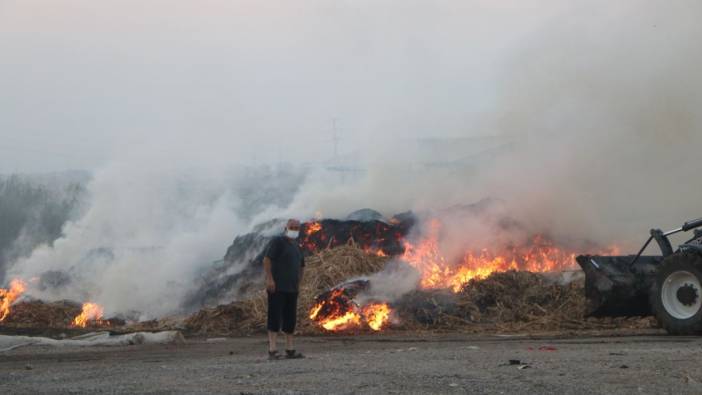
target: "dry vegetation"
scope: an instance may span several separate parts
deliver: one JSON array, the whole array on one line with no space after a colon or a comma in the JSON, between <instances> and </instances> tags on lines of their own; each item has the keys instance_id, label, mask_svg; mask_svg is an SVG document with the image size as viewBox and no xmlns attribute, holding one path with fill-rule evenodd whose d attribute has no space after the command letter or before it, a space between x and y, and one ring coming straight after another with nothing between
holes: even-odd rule
<instances>
[{"instance_id":1,"label":"dry vegetation","mask_svg":"<svg viewBox=\"0 0 702 395\"><path fill-rule=\"evenodd\" d=\"M472 280L457 295L446 291L415 291L399 301L397 307L402 318L400 326L408 329L413 328L457 330L471 332L520 332L581 330L622 328L631 329L643 329L655 327L655 321L651 318L634 317L600 318L585 318L586 303L582 281L576 281L566 284L560 284L544 275L535 273L510 271L501 273L495 273L483 280Z\"/></svg>"},{"instance_id":2,"label":"dry vegetation","mask_svg":"<svg viewBox=\"0 0 702 395\"><path fill-rule=\"evenodd\" d=\"M2 325L16 327L32 327L61 328L68 327L71 323L74 317L81 312L81 305L79 304L67 301L61 301L48 303L37 300L22 302L13 305L10 313Z\"/></svg>"},{"instance_id":3,"label":"dry vegetation","mask_svg":"<svg viewBox=\"0 0 702 395\"><path fill-rule=\"evenodd\" d=\"M542 274L512 272L496 273L485 279L471 281L457 294L444 290L417 290L392 303L396 315L390 330L431 330L492 333L507 332L533 332L611 329L646 329L655 327L655 320L651 318L584 318L585 300L582 280L562 285ZM112 326L112 330L120 331L179 329L191 335L247 335L264 332L266 320L266 295L261 281L260 289L248 299L201 310L185 319L174 317L128 325L124 327ZM332 249L328 249L308 258L305 276L298 304L298 332L305 334L321 333L320 329L307 317L316 296L334 286L359 276L367 275L380 271L389 259L367 254L352 244ZM12 307L12 314L0 325L15 328L68 328L72 319L80 312L80 306L69 302L44 303L40 301L20 302Z\"/></svg>"},{"instance_id":4,"label":"dry vegetation","mask_svg":"<svg viewBox=\"0 0 702 395\"><path fill-rule=\"evenodd\" d=\"M511 271L503 273L495 273L486 279L472 281L456 294L443 290L419 290L406 295L393 305L397 312L397 320L391 329L406 330L457 330L469 332L561 331L623 328L630 329L643 329L655 327L655 321L651 318L584 318L585 302L583 283L579 281L561 285L541 274ZM367 254L353 246L345 246L323 251L308 260L305 278L298 305L299 331L308 335L321 332L308 318L308 313L317 295L340 283L358 276L370 274L381 270L387 259ZM248 300L201 310L186 320L186 327L192 334L242 335L265 331L266 307L265 291L261 290Z\"/></svg>"},{"instance_id":5,"label":"dry vegetation","mask_svg":"<svg viewBox=\"0 0 702 395\"><path fill-rule=\"evenodd\" d=\"M298 302L298 330L303 333L317 332L313 324L308 318L309 311L317 295L346 280L359 276L372 274L382 269L387 259L373 255L369 255L352 245L348 245L325 250L306 259L305 275ZM186 329L195 334L247 334L265 330L266 316L266 295L261 284L261 290L255 293L250 299L216 307L203 309L186 320Z\"/></svg>"}]
</instances>

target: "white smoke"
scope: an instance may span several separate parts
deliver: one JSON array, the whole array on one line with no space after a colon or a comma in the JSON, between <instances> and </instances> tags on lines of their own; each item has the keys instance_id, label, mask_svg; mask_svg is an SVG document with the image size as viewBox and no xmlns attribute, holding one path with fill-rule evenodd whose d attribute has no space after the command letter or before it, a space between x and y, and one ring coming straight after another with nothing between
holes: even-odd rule
<instances>
[{"instance_id":1,"label":"white smoke","mask_svg":"<svg viewBox=\"0 0 702 395\"><path fill-rule=\"evenodd\" d=\"M91 300L105 305L108 313L136 310L157 314L172 312L177 308L184 293L189 290L196 272L199 268L222 256L233 235L245 230L246 225L236 214L238 200L225 186L232 182L224 178L207 180L207 184L184 169L164 168L145 169L135 164L122 163L113 165L97 173L88 187L90 198L89 210L77 221L67 224L64 230L65 236L57 240L52 247L45 245L36 249L30 257L15 263L10 275L29 279L40 277L46 270L63 271L73 277L73 282L58 290L48 289L49 295L33 289L34 296L52 299L59 297L77 300Z\"/></svg>"},{"instance_id":2,"label":"white smoke","mask_svg":"<svg viewBox=\"0 0 702 395\"><path fill-rule=\"evenodd\" d=\"M673 228L702 214L699 204L702 194L695 182L700 162L698 152L702 142L702 75L696 71L702 66L702 46L693 38L702 35L702 27L695 18L702 10L700 2L683 1L664 7L658 2L621 1L614 4L604 1L572 2L541 22L540 26L504 50L505 57L496 63L494 93L486 96L492 104L489 109L466 120L463 131L440 145L380 134L366 153L369 171L359 182L339 184L309 180L288 210L293 214L315 208L333 215L345 212L348 208L370 206L387 214L406 209L423 211L495 198L504 203L500 215L510 216L526 227L516 238L535 233L547 233L559 240L585 240L605 246L617 244L626 252L636 250L651 227ZM461 222L449 218L456 242L448 249L493 237L492 221L468 220ZM459 157L450 149L459 145L465 154ZM494 5L498 8L517 10L517 5ZM531 2L546 7L547 3Z\"/></svg>"},{"instance_id":3,"label":"white smoke","mask_svg":"<svg viewBox=\"0 0 702 395\"><path fill-rule=\"evenodd\" d=\"M379 272L367 277L370 285L369 289L365 290L357 296L356 300L361 306L374 301L393 302L398 300L404 295L418 288L421 278L420 273L408 264L393 260L387 263L383 270Z\"/></svg>"},{"instance_id":4,"label":"white smoke","mask_svg":"<svg viewBox=\"0 0 702 395\"><path fill-rule=\"evenodd\" d=\"M78 221L68 224L54 247L42 246L14 265L9 275L32 279L51 269L70 273L75 282L58 292L33 288L34 296L95 301L105 305L107 314L137 309L151 316L175 312L200 270L221 256L235 235L248 231L253 224L277 217L340 217L366 206L390 215L404 210L426 211L493 198L500 200L495 216L516 218L525 228L518 236L545 231L559 238L592 240L606 245L617 242L630 251L651 226L672 226L701 213L702 192L696 184L702 125L702 53L699 42L702 27L695 18L702 13L700 2L608 1L557 2L544 0L509 4L490 2L415 2L404 18L385 26L398 15L396 2L326 7L312 1L280 18L288 24L299 23L298 39L284 42L295 50L262 69L250 64L236 75L248 94L237 98L238 114L254 114L254 121L237 124L236 133L219 124L194 143L192 134L181 132L147 145L141 154L120 155L93 176L88 209ZM308 118L336 110L332 104L345 109L345 119L359 136L355 149L329 161L332 144L300 128L297 117ZM276 187L280 179L246 187L237 182L253 169L237 163L252 162L260 152L262 158L310 162L308 178L298 177L294 186ZM495 221L472 218L447 220L448 250L492 242ZM312 61L327 49L340 56L351 52L350 65ZM269 36L251 42L266 48L271 57L281 49ZM245 77L260 72L275 76L270 85L250 83ZM207 129L211 113L198 113L194 129ZM251 3L247 18L265 18L268 14ZM329 31L345 45L340 49L319 32ZM215 113L234 111L219 96ZM288 71L287 62L294 64L292 81L278 75ZM325 81L340 81L350 73L354 77L328 87ZM299 48L305 37L314 41L310 47ZM335 72L316 73L318 66Z\"/></svg>"}]
</instances>

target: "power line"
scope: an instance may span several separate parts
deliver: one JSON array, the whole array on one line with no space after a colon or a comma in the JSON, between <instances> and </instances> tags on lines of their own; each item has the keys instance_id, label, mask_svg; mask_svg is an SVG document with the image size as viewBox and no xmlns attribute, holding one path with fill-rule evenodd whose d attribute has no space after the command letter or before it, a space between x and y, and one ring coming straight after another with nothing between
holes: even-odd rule
<instances>
[{"instance_id":1,"label":"power line","mask_svg":"<svg viewBox=\"0 0 702 395\"><path fill-rule=\"evenodd\" d=\"M0 144L0 150L7 152L13 153L17 153L17 151L29 152L45 156L49 156L60 157L66 159L81 160L96 161L102 158L98 156L88 156L80 154L70 153L65 153L48 150L29 147L19 145L15 144L8 144L3 141Z\"/></svg>"},{"instance_id":2,"label":"power line","mask_svg":"<svg viewBox=\"0 0 702 395\"><path fill-rule=\"evenodd\" d=\"M337 159L338 157L338 144L340 139L338 135L337 124L337 118L332 118L332 138L334 146L334 158Z\"/></svg>"}]
</instances>

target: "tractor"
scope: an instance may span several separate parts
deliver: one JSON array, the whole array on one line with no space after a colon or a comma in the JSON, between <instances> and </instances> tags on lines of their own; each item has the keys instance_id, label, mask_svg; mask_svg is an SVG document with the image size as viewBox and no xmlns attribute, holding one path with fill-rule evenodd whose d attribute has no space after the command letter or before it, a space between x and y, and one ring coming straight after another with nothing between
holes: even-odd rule
<instances>
[{"instance_id":1,"label":"tractor","mask_svg":"<svg viewBox=\"0 0 702 395\"><path fill-rule=\"evenodd\" d=\"M685 335L702 334L702 229L702 218L686 222L681 227L665 232L659 229L652 229L648 239L636 255L624 256L603 256L581 255L576 260L585 273L585 291L587 302L587 315L599 317L606 316L639 316L654 315L661 326L669 333L675 335ZM694 236L674 250L669 238L673 234L694 230ZM642 255L654 239L661 250L661 255Z\"/></svg>"}]
</instances>

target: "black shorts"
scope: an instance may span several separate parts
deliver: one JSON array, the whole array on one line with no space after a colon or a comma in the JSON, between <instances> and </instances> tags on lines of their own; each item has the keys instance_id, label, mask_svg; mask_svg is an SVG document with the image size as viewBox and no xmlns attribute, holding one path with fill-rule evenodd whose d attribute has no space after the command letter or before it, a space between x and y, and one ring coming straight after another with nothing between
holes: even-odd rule
<instances>
[{"instance_id":1,"label":"black shorts","mask_svg":"<svg viewBox=\"0 0 702 395\"><path fill-rule=\"evenodd\" d=\"M298 293L294 292L268 292L268 311L267 330L274 332L279 332L282 328L282 331L288 334L293 334L296 326L297 304Z\"/></svg>"}]
</instances>

